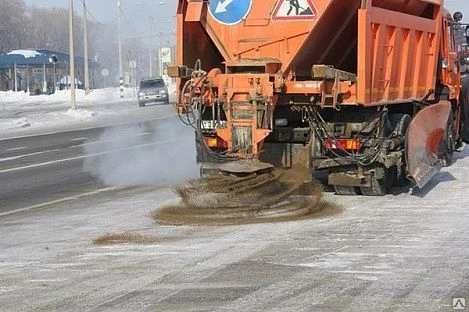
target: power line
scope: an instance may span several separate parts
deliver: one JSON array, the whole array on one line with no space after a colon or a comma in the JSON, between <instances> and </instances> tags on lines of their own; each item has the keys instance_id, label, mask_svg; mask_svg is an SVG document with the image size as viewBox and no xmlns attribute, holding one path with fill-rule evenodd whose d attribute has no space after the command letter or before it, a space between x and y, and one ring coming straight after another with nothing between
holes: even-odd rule
<instances>
[{"instance_id":1,"label":"power line","mask_svg":"<svg viewBox=\"0 0 469 312\"><path fill-rule=\"evenodd\" d=\"M97 23L101 25L105 25L105 24L99 21L92 13L88 8L88 6L85 6L87 12L90 17ZM81 1L84 6L84 1L82 0Z\"/></svg>"}]
</instances>

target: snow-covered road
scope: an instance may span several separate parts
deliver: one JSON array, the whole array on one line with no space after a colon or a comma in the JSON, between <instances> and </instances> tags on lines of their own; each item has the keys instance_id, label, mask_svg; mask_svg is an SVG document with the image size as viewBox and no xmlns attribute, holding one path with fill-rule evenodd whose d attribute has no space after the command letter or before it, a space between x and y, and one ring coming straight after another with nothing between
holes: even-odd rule
<instances>
[{"instance_id":1,"label":"snow-covered road","mask_svg":"<svg viewBox=\"0 0 469 312\"><path fill-rule=\"evenodd\" d=\"M0 263L0 306L7 311L278 311L452 311L453 298L469 299L469 198L466 188L469 182L469 153L467 148L450 168L446 168L423 190L413 193L407 189L396 190L395 194L382 197L357 197L325 195L331 213L317 218L292 222L255 224L236 226L173 226L157 224L149 216L153 210L177 201L177 195L170 189L144 188L132 189L101 195L91 200L85 198L1 218ZM142 234L143 243L97 245L92 242L104 234Z\"/></svg>"}]
</instances>

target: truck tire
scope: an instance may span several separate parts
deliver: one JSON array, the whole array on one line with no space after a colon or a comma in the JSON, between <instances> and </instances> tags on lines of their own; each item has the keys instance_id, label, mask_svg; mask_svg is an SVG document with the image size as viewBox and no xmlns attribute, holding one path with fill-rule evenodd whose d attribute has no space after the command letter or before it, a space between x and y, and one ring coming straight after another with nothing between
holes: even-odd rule
<instances>
[{"instance_id":1,"label":"truck tire","mask_svg":"<svg viewBox=\"0 0 469 312\"><path fill-rule=\"evenodd\" d=\"M443 166L446 167L450 166L453 162L453 156L456 145L455 135L454 115L452 109L449 115L447 124L444 136L441 142L440 149L440 156L443 161Z\"/></svg>"},{"instance_id":2,"label":"truck tire","mask_svg":"<svg viewBox=\"0 0 469 312\"><path fill-rule=\"evenodd\" d=\"M396 113L389 115L389 119L390 123L393 128L393 135L399 137L403 137L404 141L411 121L411 116L407 114ZM410 181L407 177L406 170L406 165L405 161L406 157L403 157L401 165L396 165L396 175L394 185L397 186L404 186L408 185ZM401 148L404 149L404 146Z\"/></svg>"},{"instance_id":3,"label":"truck tire","mask_svg":"<svg viewBox=\"0 0 469 312\"><path fill-rule=\"evenodd\" d=\"M372 175L371 182L371 187L360 187L362 194L368 196L383 196L389 193L390 189L394 182L396 175L396 165L389 168L385 168L385 173L384 177L379 179L374 175Z\"/></svg>"},{"instance_id":4,"label":"truck tire","mask_svg":"<svg viewBox=\"0 0 469 312\"><path fill-rule=\"evenodd\" d=\"M396 169L396 175L395 180L393 184L395 186L401 187L409 185L410 181L407 177L406 166L405 164L400 164L402 165L397 165L395 171Z\"/></svg>"},{"instance_id":5,"label":"truck tire","mask_svg":"<svg viewBox=\"0 0 469 312\"><path fill-rule=\"evenodd\" d=\"M407 114L395 113L394 114L390 114L388 115L389 121L393 130L392 130L394 135L397 136L404 136L405 138L406 133L411 121L411 117Z\"/></svg>"}]
</instances>

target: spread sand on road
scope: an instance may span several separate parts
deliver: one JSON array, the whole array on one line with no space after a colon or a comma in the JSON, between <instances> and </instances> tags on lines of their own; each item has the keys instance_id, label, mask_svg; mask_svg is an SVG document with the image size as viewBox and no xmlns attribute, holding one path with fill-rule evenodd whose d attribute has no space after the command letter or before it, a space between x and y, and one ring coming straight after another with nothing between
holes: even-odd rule
<instances>
[{"instance_id":1,"label":"spread sand on road","mask_svg":"<svg viewBox=\"0 0 469 312\"><path fill-rule=\"evenodd\" d=\"M181 202L177 205L164 207L155 211L152 216L158 222L169 224L204 224L211 225L238 224L295 220L317 213L327 205L320 204L323 190L319 182L308 180L306 168L292 168L290 169L275 169L269 172L258 174L254 173L243 177L220 174L213 174L204 178L193 180L178 187L177 191L181 197Z\"/></svg>"}]
</instances>

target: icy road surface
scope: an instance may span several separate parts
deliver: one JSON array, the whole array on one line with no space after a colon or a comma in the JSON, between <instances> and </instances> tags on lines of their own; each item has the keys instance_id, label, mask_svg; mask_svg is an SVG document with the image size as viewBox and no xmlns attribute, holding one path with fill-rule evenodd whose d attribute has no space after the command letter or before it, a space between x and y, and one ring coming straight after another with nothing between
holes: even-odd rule
<instances>
[{"instance_id":1,"label":"icy road surface","mask_svg":"<svg viewBox=\"0 0 469 312\"><path fill-rule=\"evenodd\" d=\"M469 153L467 148L452 167L443 169L428 187L414 195L408 190L383 197L357 197L326 195L325 199L342 207L343 212L325 217L292 222L235 226L168 226L154 223L149 216L154 209L177 201L177 195L170 189L136 188L99 196L92 199L84 198L50 207L0 217L0 310L7 311L453 311L453 298L463 298L469 302L469 196L466 189L469 184ZM145 243L95 245L93 240L103 235L118 233L143 234L149 240Z\"/></svg>"}]
</instances>

